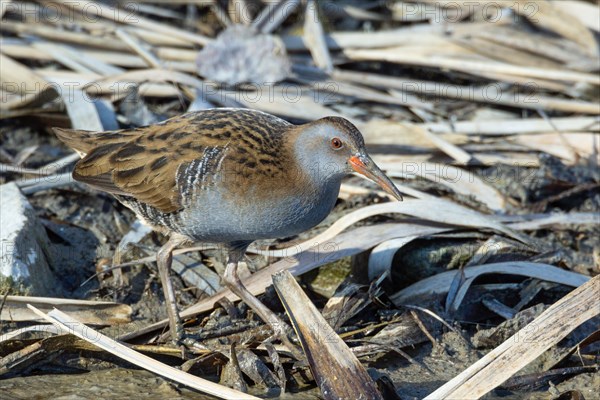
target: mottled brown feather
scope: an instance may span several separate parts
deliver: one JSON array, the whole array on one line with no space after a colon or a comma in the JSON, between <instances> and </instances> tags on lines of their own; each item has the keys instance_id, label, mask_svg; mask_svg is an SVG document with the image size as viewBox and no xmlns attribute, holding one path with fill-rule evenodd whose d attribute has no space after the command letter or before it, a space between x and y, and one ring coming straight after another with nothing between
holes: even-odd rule
<instances>
[{"instance_id":1,"label":"mottled brown feather","mask_svg":"<svg viewBox=\"0 0 600 400\"><path fill-rule=\"evenodd\" d=\"M193 161L201 159L207 149L227 149L227 155L220 167L229 169L243 178L250 168L253 174L263 175L266 180L284 172L284 162L290 157L281 150L284 133L295 126L274 116L250 110L239 110L215 109L181 115L158 124L134 129L94 133L77 130L55 129L57 136L69 146L85 154L84 158L78 162L73 173L74 179L114 194L129 196L167 213L174 212L182 208L180 184L184 179L186 169ZM209 165L206 173L212 173L216 165Z\"/></svg>"}]
</instances>

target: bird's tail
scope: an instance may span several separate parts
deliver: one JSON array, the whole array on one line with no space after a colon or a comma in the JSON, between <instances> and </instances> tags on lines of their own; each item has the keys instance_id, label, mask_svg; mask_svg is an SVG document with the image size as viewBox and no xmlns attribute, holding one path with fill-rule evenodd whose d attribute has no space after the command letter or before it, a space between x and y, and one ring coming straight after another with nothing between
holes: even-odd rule
<instances>
[{"instance_id":1,"label":"bird's tail","mask_svg":"<svg viewBox=\"0 0 600 400\"><path fill-rule=\"evenodd\" d=\"M95 139L97 133L95 132L72 129L56 128L52 128L52 130L59 139L68 146L73 149L82 157L83 157L98 145Z\"/></svg>"},{"instance_id":2,"label":"bird's tail","mask_svg":"<svg viewBox=\"0 0 600 400\"><path fill-rule=\"evenodd\" d=\"M99 147L109 145L113 148L120 146L137 137L140 134L135 130L130 131L122 130L99 132L72 129L56 128L52 128L53 131L60 140L80 154L83 157L88 154L93 150Z\"/></svg>"}]
</instances>

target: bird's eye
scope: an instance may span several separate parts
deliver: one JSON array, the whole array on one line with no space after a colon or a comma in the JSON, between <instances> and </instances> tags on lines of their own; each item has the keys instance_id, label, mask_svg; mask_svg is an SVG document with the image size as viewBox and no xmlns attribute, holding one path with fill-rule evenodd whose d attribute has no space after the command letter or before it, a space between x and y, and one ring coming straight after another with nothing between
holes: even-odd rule
<instances>
[{"instance_id":1,"label":"bird's eye","mask_svg":"<svg viewBox=\"0 0 600 400\"><path fill-rule=\"evenodd\" d=\"M343 143L342 140L336 137L334 137L331 141L331 147L335 150L341 149L343 147Z\"/></svg>"}]
</instances>

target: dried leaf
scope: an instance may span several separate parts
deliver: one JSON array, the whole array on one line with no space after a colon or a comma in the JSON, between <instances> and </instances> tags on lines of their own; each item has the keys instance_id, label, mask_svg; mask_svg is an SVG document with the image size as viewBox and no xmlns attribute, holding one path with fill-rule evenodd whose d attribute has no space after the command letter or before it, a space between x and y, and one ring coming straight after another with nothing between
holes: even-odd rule
<instances>
[{"instance_id":1,"label":"dried leaf","mask_svg":"<svg viewBox=\"0 0 600 400\"><path fill-rule=\"evenodd\" d=\"M242 83L273 84L287 77L290 73L291 66L284 47L277 37L267 34L258 33L251 28L239 25L234 25L227 28L219 35L217 39L205 46L197 56L198 73L208 79L230 85L234 85Z\"/></svg>"},{"instance_id":2,"label":"dried leaf","mask_svg":"<svg viewBox=\"0 0 600 400\"><path fill-rule=\"evenodd\" d=\"M283 271L273 276L273 284L299 338L313 374L324 398L328 400L347 398L367 400L368 399L382 399L381 395L366 370L344 342L328 324L288 271Z\"/></svg>"}]
</instances>

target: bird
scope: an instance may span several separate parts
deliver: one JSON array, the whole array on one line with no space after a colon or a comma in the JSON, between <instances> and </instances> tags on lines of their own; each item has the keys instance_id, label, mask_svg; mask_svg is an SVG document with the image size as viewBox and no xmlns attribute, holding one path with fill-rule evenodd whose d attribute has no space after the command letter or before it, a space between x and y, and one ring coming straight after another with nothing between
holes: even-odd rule
<instances>
[{"instance_id":1,"label":"bird","mask_svg":"<svg viewBox=\"0 0 600 400\"><path fill-rule=\"evenodd\" d=\"M157 252L157 265L167 307L170 334L174 343L184 343L184 334L170 277L173 250L188 242L213 243L223 245L227 251L227 264L222 278L225 285L270 325L275 335L284 338L286 324L272 311L247 290L237 274L237 268L249 245L256 240L284 238L296 235L317 225L331 212L337 200L342 180L348 174L356 172L370 179L398 200L402 200L402 194L368 155L362 134L349 120L332 115L298 126L278 117L258 110L235 108L214 108L181 114L159 123L141 127L102 132L57 128L52 129L60 140L79 153L82 158L76 163L72 175L75 180L111 194L136 214L139 219L170 238Z\"/></svg>"}]
</instances>

